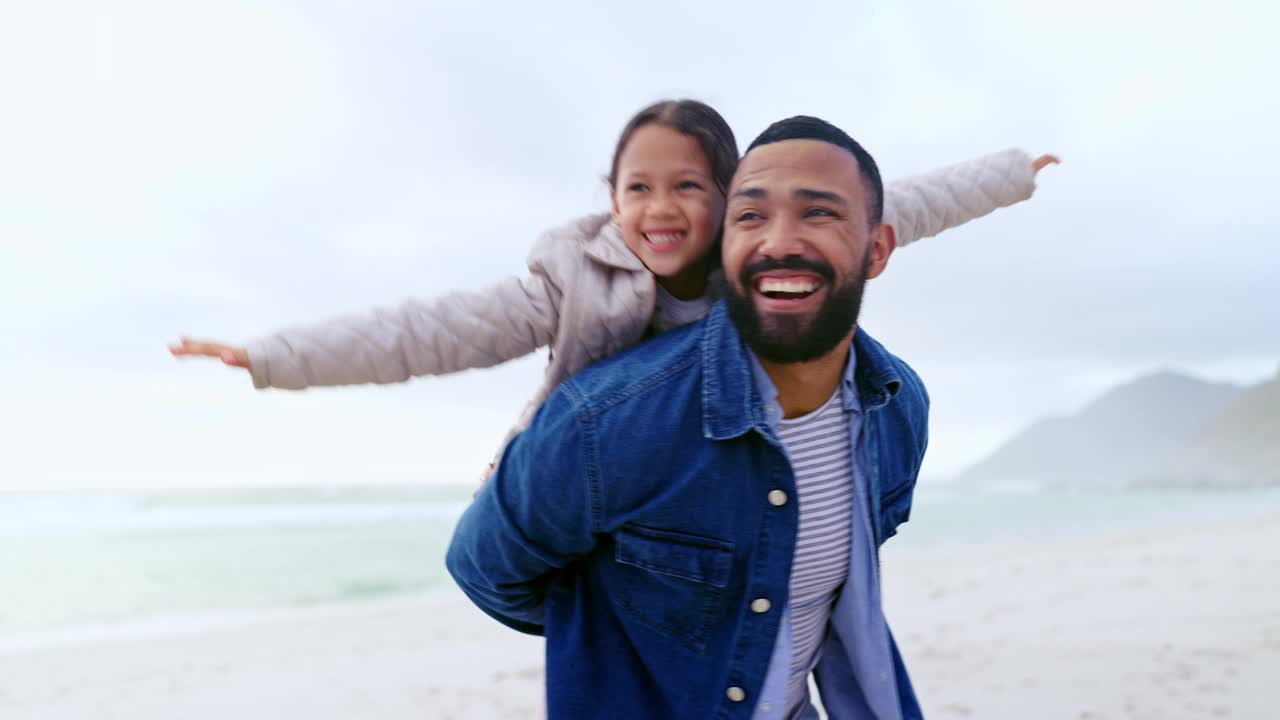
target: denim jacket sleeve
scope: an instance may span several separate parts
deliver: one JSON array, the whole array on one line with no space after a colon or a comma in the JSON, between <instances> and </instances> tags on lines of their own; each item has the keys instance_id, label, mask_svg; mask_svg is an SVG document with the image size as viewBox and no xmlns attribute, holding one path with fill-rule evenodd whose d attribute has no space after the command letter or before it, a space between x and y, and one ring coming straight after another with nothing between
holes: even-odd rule
<instances>
[{"instance_id":1,"label":"denim jacket sleeve","mask_svg":"<svg viewBox=\"0 0 1280 720\"><path fill-rule=\"evenodd\" d=\"M593 499L596 495L586 456L590 444L571 381L552 394L527 428L513 439L497 468L460 519L447 553L446 564L455 581L477 606L505 625L529 634L542 634L545 594L556 572L589 553L594 546L597 522Z\"/></svg>"}]
</instances>

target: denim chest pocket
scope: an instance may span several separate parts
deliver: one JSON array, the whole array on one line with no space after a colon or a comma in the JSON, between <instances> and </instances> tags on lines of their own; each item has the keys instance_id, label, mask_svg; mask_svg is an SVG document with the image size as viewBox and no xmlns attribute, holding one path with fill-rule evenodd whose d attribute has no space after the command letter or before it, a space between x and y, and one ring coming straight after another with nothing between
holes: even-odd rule
<instances>
[{"instance_id":1,"label":"denim chest pocket","mask_svg":"<svg viewBox=\"0 0 1280 720\"><path fill-rule=\"evenodd\" d=\"M712 625L722 611L725 589L729 583L733 559L733 544L716 538L629 524L619 529L615 535L615 569L618 581L617 595L618 605L635 620L697 652L705 651Z\"/></svg>"}]
</instances>

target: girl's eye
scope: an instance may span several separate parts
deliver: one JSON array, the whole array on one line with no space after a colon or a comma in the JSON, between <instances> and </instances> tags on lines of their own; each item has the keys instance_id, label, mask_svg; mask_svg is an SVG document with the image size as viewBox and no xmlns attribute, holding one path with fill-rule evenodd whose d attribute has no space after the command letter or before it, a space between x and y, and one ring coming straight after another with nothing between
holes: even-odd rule
<instances>
[{"instance_id":1,"label":"girl's eye","mask_svg":"<svg viewBox=\"0 0 1280 720\"><path fill-rule=\"evenodd\" d=\"M649 187L643 183L633 183L626 187L629 192L643 192L648 191Z\"/></svg>"},{"instance_id":2,"label":"girl's eye","mask_svg":"<svg viewBox=\"0 0 1280 720\"><path fill-rule=\"evenodd\" d=\"M677 187L677 189L682 190L701 190L702 186L698 183L694 181L682 181Z\"/></svg>"}]
</instances>

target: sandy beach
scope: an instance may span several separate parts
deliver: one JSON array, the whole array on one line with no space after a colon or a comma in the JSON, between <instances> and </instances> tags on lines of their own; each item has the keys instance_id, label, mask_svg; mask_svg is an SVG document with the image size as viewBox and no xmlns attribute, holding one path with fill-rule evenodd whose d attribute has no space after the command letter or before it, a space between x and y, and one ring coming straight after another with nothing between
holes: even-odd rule
<instances>
[{"instance_id":1,"label":"sandy beach","mask_svg":"<svg viewBox=\"0 0 1280 720\"><path fill-rule=\"evenodd\" d=\"M1080 720L1212 718L1263 720L1280 715L1280 515L1271 510L1154 529L1091 531L1087 536L963 545L885 547L886 608L929 718ZM355 606L220 617L215 620L121 626L99 632L73 631L0 641L0 715L4 720L270 718L532 718L541 716L542 641L507 631L474 609L450 588L422 596Z\"/></svg>"}]
</instances>

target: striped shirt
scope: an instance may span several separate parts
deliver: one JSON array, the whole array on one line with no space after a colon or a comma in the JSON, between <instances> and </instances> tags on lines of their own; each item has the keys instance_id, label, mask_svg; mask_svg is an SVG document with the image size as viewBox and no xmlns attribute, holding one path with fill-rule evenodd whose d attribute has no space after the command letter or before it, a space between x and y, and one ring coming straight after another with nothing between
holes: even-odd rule
<instances>
[{"instance_id":1,"label":"striped shirt","mask_svg":"<svg viewBox=\"0 0 1280 720\"><path fill-rule=\"evenodd\" d=\"M820 409L801 417L780 420L778 435L790 458L795 478L799 505L799 523L790 582L791 631L793 647L786 697L788 716L802 706L807 696L808 676L817 664L834 603L848 575L852 532L853 470L850 443L850 421L838 390Z\"/></svg>"}]
</instances>

